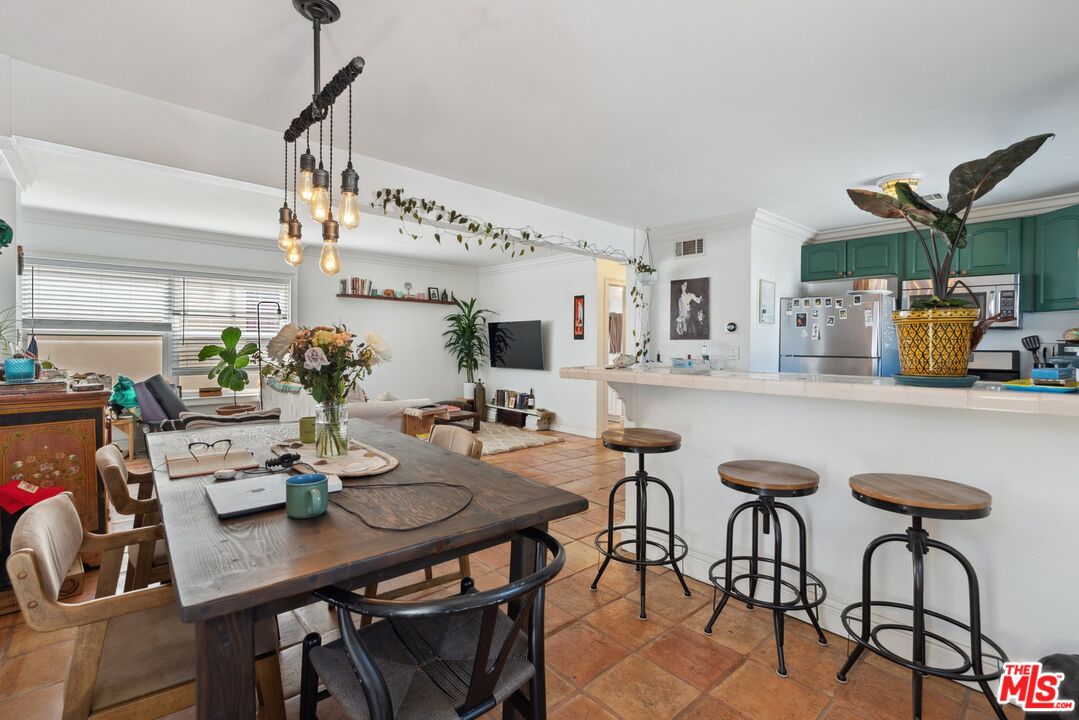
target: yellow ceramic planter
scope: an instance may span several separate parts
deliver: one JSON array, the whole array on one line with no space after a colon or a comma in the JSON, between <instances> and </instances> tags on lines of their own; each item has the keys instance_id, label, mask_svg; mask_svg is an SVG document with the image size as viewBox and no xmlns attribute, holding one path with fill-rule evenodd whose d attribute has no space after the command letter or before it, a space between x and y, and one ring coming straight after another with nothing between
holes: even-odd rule
<instances>
[{"instance_id":1,"label":"yellow ceramic planter","mask_svg":"<svg viewBox=\"0 0 1079 720\"><path fill-rule=\"evenodd\" d=\"M967 376L973 328L979 317L979 310L975 308L934 308L921 310L903 310L893 312L893 319L897 328L901 371L905 375L942 376Z\"/></svg>"}]
</instances>

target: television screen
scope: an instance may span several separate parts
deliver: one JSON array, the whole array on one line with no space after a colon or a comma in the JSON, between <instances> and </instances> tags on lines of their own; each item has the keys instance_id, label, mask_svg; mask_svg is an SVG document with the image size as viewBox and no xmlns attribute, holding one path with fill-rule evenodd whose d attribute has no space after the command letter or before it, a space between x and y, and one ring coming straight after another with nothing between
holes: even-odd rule
<instances>
[{"instance_id":1,"label":"television screen","mask_svg":"<svg viewBox=\"0 0 1079 720\"><path fill-rule=\"evenodd\" d=\"M492 367L544 370L540 321L522 321L518 322L489 322L489 342Z\"/></svg>"}]
</instances>

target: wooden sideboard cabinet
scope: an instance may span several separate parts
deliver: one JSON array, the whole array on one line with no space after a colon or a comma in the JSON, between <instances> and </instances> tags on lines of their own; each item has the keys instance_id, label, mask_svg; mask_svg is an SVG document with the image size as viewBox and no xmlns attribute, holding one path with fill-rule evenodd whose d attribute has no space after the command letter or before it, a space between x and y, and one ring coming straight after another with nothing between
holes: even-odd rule
<instances>
[{"instance_id":1,"label":"wooden sideboard cabinet","mask_svg":"<svg viewBox=\"0 0 1079 720\"><path fill-rule=\"evenodd\" d=\"M109 395L108 391L90 392L49 392L0 396L0 485L15 480L25 480L43 487L61 486L72 493L84 528L94 532L105 532L107 520L104 492L96 470L95 451L105 443L104 412ZM0 614L18 609L5 572L0 572ZM4 543L0 556L0 567L6 563L12 518L4 513L4 527L0 528ZM83 559L93 563L92 557Z\"/></svg>"}]
</instances>

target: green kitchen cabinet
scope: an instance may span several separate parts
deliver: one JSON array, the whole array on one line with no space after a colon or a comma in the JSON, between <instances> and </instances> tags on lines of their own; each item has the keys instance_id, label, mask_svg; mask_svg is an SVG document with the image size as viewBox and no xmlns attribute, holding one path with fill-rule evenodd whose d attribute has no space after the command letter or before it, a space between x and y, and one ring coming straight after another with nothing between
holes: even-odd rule
<instances>
[{"instance_id":1,"label":"green kitchen cabinet","mask_svg":"<svg viewBox=\"0 0 1079 720\"><path fill-rule=\"evenodd\" d=\"M833 280L845 277L847 269L847 250L845 241L808 244L802 246L801 250L802 282L814 281Z\"/></svg>"},{"instance_id":2,"label":"green kitchen cabinet","mask_svg":"<svg viewBox=\"0 0 1079 720\"><path fill-rule=\"evenodd\" d=\"M856 239L846 241L846 277L874 277L899 274L899 236L895 234L879 236Z\"/></svg>"},{"instance_id":3,"label":"green kitchen cabinet","mask_svg":"<svg viewBox=\"0 0 1079 720\"><path fill-rule=\"evenodd\" d=\"M958 253L958 271L961 276L1016 274L1021 270L1022 218L969 224L966 247L960 249Z\"/></svg>"},{"instance_id":4,"label":"green kitchen cabinet","mask_svg":"<svg viewBox=\"0 0 1079 720\"><path fill-rule=\"evenodd\" d=\"M931 269L923 244L912 230L902 234L900 238L900 244L903 249L904 261L900 280L922 280L931 278ZM936 252L942 260L945 256L948 248L946 239L939 235L936 244ZM929 232L926 228L921 234L926 241L930 243ZM953 257L953 268L957 268L957 259Z\"/></svg>"},{"instance_id":5,"label":"green kitchen cabinet","mask_svg":"<svg viewBox=\"0 0 1079 720\"><path fill-rule=\"evenodd\" d=\"M1034 267L1035 287L1034 310L1039 311L1079 310L1079 206L1074 206L1034 217Z\"/></svg>"}]
</instances>

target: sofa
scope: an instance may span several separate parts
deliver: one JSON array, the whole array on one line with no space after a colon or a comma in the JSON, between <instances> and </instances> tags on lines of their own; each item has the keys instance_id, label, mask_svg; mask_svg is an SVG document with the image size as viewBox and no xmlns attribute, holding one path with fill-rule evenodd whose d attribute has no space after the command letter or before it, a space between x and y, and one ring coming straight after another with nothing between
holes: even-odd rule
<instances>
[{"instance_id":1,"label":"sofa","mask_svg":"<svg viewBox=\"0 0 1079 720\"><path fill-rule=\"evenodd\" d=\"M370 421L392 430L401 431L403 427L403 411L407 408L430 404L430 399L426 398L404 399L382 399L366 400L361 392L348 399L349 418L359 418ZM268 384L264 389L264 405L268 407L281 408L281 422L296 422L302 417L314 416L317 404L308 392L300 389L296 392L285 392Z\"/></svg>"}]
</instances>

